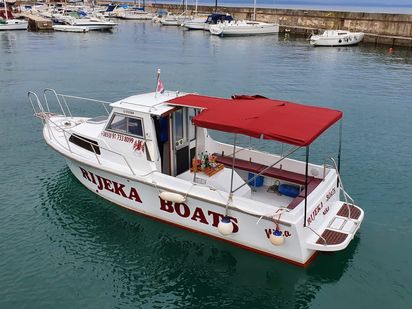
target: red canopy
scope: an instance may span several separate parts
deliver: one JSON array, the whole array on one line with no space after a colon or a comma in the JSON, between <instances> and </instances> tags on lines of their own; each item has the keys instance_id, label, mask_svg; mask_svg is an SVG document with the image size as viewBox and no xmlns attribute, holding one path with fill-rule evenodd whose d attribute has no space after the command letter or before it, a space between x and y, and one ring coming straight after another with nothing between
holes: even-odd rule
<instances>
[{"instance_id":1,"label":"red canopy","mask_svg":"<svg viewBox=\"0 0 412 309\"><path fill-rule=\"evenodd\" d=\"M167 101L171 104L181 106L194 107L203 109L192 121L197 126L227 132L237 133L258 138L274 140L299 146L306 146L310 144L327 129L340 119L342 118L342 112L326 108L298 104L285 101L273 100L258 96L238 96L233 99L227 99L197 95L190 94Z\"/></svg>"}]
</instances>

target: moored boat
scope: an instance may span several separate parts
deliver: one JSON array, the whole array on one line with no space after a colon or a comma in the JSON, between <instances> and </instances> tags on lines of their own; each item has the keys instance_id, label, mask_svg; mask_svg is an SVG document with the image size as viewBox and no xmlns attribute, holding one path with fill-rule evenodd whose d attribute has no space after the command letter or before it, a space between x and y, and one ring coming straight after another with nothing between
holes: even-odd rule
<instances>
[{"instance_id":1,"label":"moored boat","mask_svg":"<svg viewBox=\"0 0 412 309\"><path fill-rule=\"evenodd\" d=\"M184 13L183 13L179 15L168 14L168 15L160 19L160 21L161 25L166 26L180 26L191 19L189 15L186 15L185 11Z\"/></svg>"},{"instance_id":2,"label":"moored boat","mask_svg":"<svg viewBox=\"0 0 412 309\"><path fill-rule=\"evenodd\" d=\"M71 16L64 16L59 19L68 25L86 28L90 30L90 31L95 30L110 30L116 27L118 23L112 22L114 21L107 20L103 17L96 17L78 18Z\"/></svg>"},{"instance_id":3,"label":"moored boat","mask_svg":"<svg viewBox=\"0 0 412 309\"><path fill-rule=\"evenodd\" d=\"M191 20L188 20L181 25L189 30L204 30L208 31L211 25L228 21L228 22L233 20L232 16L230 14L222 13L213 13L209 15L208 14L207 18L202 17L198 17Z\"/></svg>"},{"instance_id":4,"label":"moored boat","mask_svg":"<svg viewBox=\"0 0 412 309\"><path fill-rule=\"evenodd\" d=\"M65 32L73 32L84 33L89 32L89 28L85 26L77 26L61 24L56 24L58 25L53 25L53 29L56 31Z\"/></svg>"},{"instance_id":5,"label":"moored boat","mask_svg":"<svg viewBox=\"0 0 412 309\"><path fill-rule=\"evenodd\" d=\"M314 46L346 46L355 45L361 42L364 37L364 33L360 32L351 32L343 30L326 30L320 35L312 35L310 38L310 44Z\"/></svg>"},{"instance_id":6,"label":"moored boat","mask_svg":"<svg viewBox=\"0 0 412 309\"><path fill-rule=\"evenodd\" d=\"M329 128L341 121L342 115L340 111L265 98L260 96L237 96L227 99L164 90L159 87L161 92L134 95L112 103L60 94L47 88L44 93L45 105L33 91L28 94L34 113L43 123L43 136L47 144L63 156L75 177L92 192L124 208L196 232L220 239L247 249L303 266L307 265L315 256L317 251L337 251L346 248L361 225L364 214L345 191L339 173L341 125L339 132L339 148L338 163L331 159L332 165L317 165L309 162L309 146ZM241 135L254 139L281 143L289 147L280 154L273 154L238 145L237 138ZM92 118L73 115L70 108L70 99L102 104L105 115ZM208 130L217 130L233 135L233 145L218 142L211 137ZM289 157L298 150L305 150L306 161L295 160ZM54 97L57 109L53 109L49 95Z\"/></svg>"},{"instance_id":7,"label":"moored boat","mask_svg":"<svg viewBox=\"0 0 412 309\"><path fill-rule=\"evenodd\" d=\"M243 36L254 35L271 34L275 34L279 32L279 24L271 24L262 22L250 21L233 21L229 22L225 21L226 22L215 24L217 25L211 25L209 29L211 34L215 35L224 36Z\"/></svg>"},{"instance_id":8,"label":"moored boat","mask_svg":"<svg viewBox=\"0 0 412 309\"><path fill-rule=\"evenodd\" d=\"M4 8L5 9L0 11L0 31L9 30L26 30L28 26L28 22L26 20L18 19L14 18L14 17L11 11L9 10L8 9L6 1L4 0L3 2Z\"/></svg>"}]
</instances>

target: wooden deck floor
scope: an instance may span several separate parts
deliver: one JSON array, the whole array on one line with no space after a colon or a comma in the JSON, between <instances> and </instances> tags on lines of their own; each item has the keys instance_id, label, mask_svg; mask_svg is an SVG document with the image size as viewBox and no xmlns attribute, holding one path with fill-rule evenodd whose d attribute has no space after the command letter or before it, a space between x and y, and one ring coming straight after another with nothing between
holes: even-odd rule
<instances>
[{"instance_id":1,"label":"wooden deck floor","mask_svg":"<svg viewBox=\"0 0 412 309\"><path fill-rule=\"evenodd\" d=\"M342 243L346 238L349 235L347 234L327 229L321 235L326 241L326 245L334 245ZM316 243L319 244L325 244L323 239L320 236Z\"/></svg>"},{"instance_id":2,"label":"wooden deck floor","mask_svg":"<svg viewBox=\"0 0 412 309\"><path fill-rule=\"evenodd\" d=\"M349 205L350 211L350 218L353 219L358 219L360 216L361 215L361 211L357 208L351 205ZM344 204L340 209L337 214L338 215L340 216L349 218L349 210L347 204Z\"/></svg>"}]
</instances>

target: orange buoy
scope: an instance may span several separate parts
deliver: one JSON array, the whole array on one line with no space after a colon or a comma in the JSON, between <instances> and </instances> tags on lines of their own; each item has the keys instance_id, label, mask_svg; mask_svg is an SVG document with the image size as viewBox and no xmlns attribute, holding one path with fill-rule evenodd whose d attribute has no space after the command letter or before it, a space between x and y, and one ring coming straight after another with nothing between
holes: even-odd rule
<instances>
[{"instance_id":1,"label":"orange buoy","mask_svg":"<svg viewBox=\"0 0 412 309\"><path fill-rule=\"evenodd\" d=\"M388 49L388 52L391 53L393 52L393 48L392 47Z\"/></svg>"}]
</instances>

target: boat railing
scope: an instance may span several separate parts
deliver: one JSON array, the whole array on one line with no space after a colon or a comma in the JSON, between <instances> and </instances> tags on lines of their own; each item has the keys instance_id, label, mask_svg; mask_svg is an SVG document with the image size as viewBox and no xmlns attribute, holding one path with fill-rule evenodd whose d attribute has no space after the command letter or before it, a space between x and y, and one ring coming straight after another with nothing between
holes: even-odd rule
<instances>
[{"instance_id":1,"label":"boat railing","mask_svg":"<svg viewBox=\"0 0 412 309\"><path fill-rule=\"evenodd\" d=\"M34 116L40 118L46 127L50 137L54 140L63 148L70 152L70 153L79 155L77 152L76 154L70 145L69 139L73 135L66 128L60 125L51 119L51 116L56 116L57 114L52 113L46 100L45 101L46 109L43 105L39 99L36 93L29 91L28 94L28 99L32 107L34 112ZM132 175L136 176L136 174L126 157L122 154L105 147L92 142L76 134L76 138L81 140L89 145L93 152L95 157L98 164L103 166L104 165L97 155L96 151L96 147L97 147L113 154L120 157L125 163ZM55 135L50 125L51 123L57 130L63 134L66 145L62 144L59 140ZM46 89L49 91L57 95L57 101L63 112L64 110L63 106L69 106L65 102L62 104L57 93L51 89ZM142 177L149 175L151 173L144 175L138 175ZM63 116L68 117L64 112ZM66 96L69 97L74 97L72 96ZM70 117L72 117L70 112Z\"/></svg>"},{"instance_id":2,"label":"boat railing","mask_svg":"<svg viewBox=\"0 0 412 309\"><path fill-rule=\"evenodd\" d=\"M43 92L44 101L45 101L46 108L45 112L51 113L48 97L52 94L57 104L60 109L62 115L66 117L74 117L68 103L68 99L74 99L83 101L87 102L98 103L102 106L105 111L107 115L109 115L109 111L106 106L112 103L106 101L88 98L76 96L68 95L57 93L54 89L46 88Z\"/></svg>"},{"instance_id":3,"label":"boat railing","mask_svg":"<svg viewBox=\"0 0 412 309\"><path fill-rule=\"evenodd\" d=\"M325 177L325 172L326 168L334 168L336 172L337 175L338 187L340 191L343 195L343 197L345 201L345 205L347 205L348 211L348 218L351 218L350 210L350 206L349 201L352 205L356 205L352 197L345 191L341 178L336 160L332 157L328 157L330 158L325 159L324 166L324 179ZM332 165L328 165L327 162L328 161L332 162Z\"/></svg>"},{"instance_id":4,"label":"boat railing","mask_svg":"<svg viewBox=\"0 0 412 309\"><path fill-rule=\"evenodd\" d=\"M67 129L61 126L49 118L47 122L46 122L49 133L53 136L54 140L62 147L67 149L70 153L75 154L73 150L70 146L69 140L71 135L73 135L71 133L67 131ZM89 145L93 152L95 157L98 164L102 166L104 165L99 158L95 147L97 147L120 157L126 164L128 168L133 175L137 175L136 174L131 166L131 165L127 159L124 155L98 144L92 142L76 134L76 138L81 140ZM67 147L61 144L55 136L53 131L48 124L48 122L52 124L60 130L62 131L67 145Z\"/></svg>"}]
</instances>

